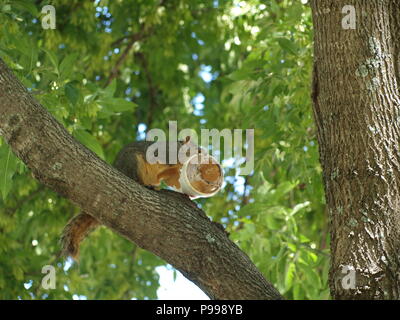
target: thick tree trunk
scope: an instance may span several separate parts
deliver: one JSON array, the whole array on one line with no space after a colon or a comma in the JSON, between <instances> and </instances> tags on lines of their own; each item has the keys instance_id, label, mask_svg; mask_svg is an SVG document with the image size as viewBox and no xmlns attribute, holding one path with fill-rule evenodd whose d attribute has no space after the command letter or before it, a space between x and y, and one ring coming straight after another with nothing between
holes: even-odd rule
<instances>
[{"instance_id":1,"label":"thick tree trunk","mask_svg":"<svg viewBox=\"0 0 400 320\"><path fill-rule=\"evenodd\" d=\"M136 183L103 161L71 137L62 125L55 120L43 107L39 105L0 59L0 132L17 156L27 165L38 180L72 201L104 224L131 241L163 258L196 284L209 296L216 299L282 299L280 295L272 285L268 283L247 256L234 243L229 240L225 232L214 223L185 196L174 192L159 192L150 190Z\"/></svg>"},{"instance_id":2,"label":"thick tree trunk","mask_svg":"<svg viewBox=\"0 0 400 320\"><path fill-rule=\"evenodd\" d=\"M317 128L324 182L331 223L331 255L330 286L333 299L400 299L400 155L399 151L400 105L399 92L400 4L398 0L315 0L311 3L313 14L315 37L313 96L314 112ZM342 29L342 19L347 15L341 12L345 5L354 5L356 12L356 29Z\"/></svg>"}]
</instances>

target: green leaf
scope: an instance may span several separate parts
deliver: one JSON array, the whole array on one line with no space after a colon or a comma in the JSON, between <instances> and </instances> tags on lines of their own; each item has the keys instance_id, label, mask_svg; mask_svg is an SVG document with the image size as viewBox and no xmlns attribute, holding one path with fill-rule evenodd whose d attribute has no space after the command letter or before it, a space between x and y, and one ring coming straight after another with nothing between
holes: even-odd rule
<instances>
[{"instance_id":1,"label":"green leaf","mask_svg":"<svg viewBox=\"0 0 400 320\"><path fill-rule=\"evenodd\" d=\"M58 75L59 75L59 64L57 55L53 52L49 50L43 49L42 49L47 55L55 70Z\"/></svg>"},{"instance_id":2,"label":"green leaf","mask_svg":"<svg viewBox=\"0 0 400 320\"><path fill-rule=\"evenodd\" d=\"M11 149L8 145L4 144L0 147L0 189L3 199L5 199L10 191L12 186L12 179L17 170L18 158L12 153Z\"/></svg>"},{"instance_id":3,"label":"green leaf","mask_svg":"<svg viewBox=\"0 0 400 320\"><path fill-rule=\"evenodd\" d=\"M6 5L2 5L1 10L1 12L7 12L11 11L11 5L9 4L4 4Z\"/></svg>"},{"instance_id":4,"label":"green leaf","mask_svg":"<svg viewBox=\"0 0 400 320\"><path fill-rule=\"evenodd\" d=\"M96 102L103 108L109 111L115 112L115 113L127 111L131 111L131 112L135 109L136 105L136 104L130 101L128 101L122 98L113 98L109 97L111 98L104 98Z\"/></svg>"},{"instance_id":5,"label":"green leaf","mask_svg":"<svg viewBox=\"0 0 400 320\"><path fill-rule=\"evenodd\" d=\"M110 98L114 96L116 89L116 85L117 83L115 77L110 84L102 91L102 96L105 98Z\"/></svg>"},{"instance_id":6,"label":"green leaf","mask_svg":"<svg viewBox=\"0 0 400 320\"><path fill-rule=\"evenodd\" d=\"M282 49L289 53L294 54L292 55L297 55L298 51L298 48L296 44L292 41L286 38L278 38L277 40Z\"/></svg>"},{"instance_id":7,"label":"green leaf","mask_svg":"<svg viewBox=\"0 0 400 320\"><path fill-rule=\"evenodd\" d=\"M317 271L313 270L311 266L301 264L302 268L302 269L305 273L306 282L312 287L317 289L321 288L321 282L320 278L316 272Z\"/></svg>"},{"instance_id":8,"label":"green leaf","mask_svg":"<svg viewBox=\"0 0 400 320\"><path fill-rule=\"evenodd\" d=\"M74 53L66 56L60 64L59 66L60 78L63 80L68 79L71 75L73 71L73 69L74 63L75 63L78 56L76 53Z\"/></svg>"},{"instance_id":9,"label":"green leaf","mask_svg":"<svg viewBox=\"0 0 400 320\"><path fill-rule=\"evenodd\" d=\"M296 300L300 300L304 299L303 289L302 288L301 283L294 283L293 288L293 299Z\"/></svg>"},{"instance_id":10,"label":"green leaf","mask_svg":"<svg viewBox=\"0 0 400 320\"><path fill-rule=\"evenodd\" d=\"M39 13L36 6L30 1L14 0L10 3L12 7L22 11L26 11L30 13L35 17L36 17L40 14Z\"/></svg>"},{"instance_id":11,"label":"green leaf","mask_svg":"<svg viewBox=\"0 0 400 320\"><path fill-rule=\"evenodd\" d=\"M242 241L246 241L251 239L254 236L256 229L255 225L251 223L247 224L245 224L242 230L241 230L239 234L239 238L238 239Z\"/></svg>"},{"instance_id":12,"label":"green leaf","mask_svg":"<svg viewBox=\"0 0 400 320\"><path fill-rule=\"evenodd\" d=\"M15 265L16 266L13 266L12 270L13 276L14 274L15 279L19 280L23 280L24 274L24 273L23 269L19 266Z\"/></svg>"},{"instance_id":13,"label":"green leaf","mask_svg":"<svg viewBox=\"0 0 400 320\"><path fill-rule=\"evenodd\" d=\"M289 290L292 286L296 268L295 264L292 262L290 262L287 266L286 270L285 279L285 284L286 290Z\"/></svg>"},{"instance_id":14,"label":"green leaf","mask_svg":"<svg viewBox=\"0 0 400 320\"><path fill-rule=\"evenodd\" d=\"M254 216L252 215L261 214L265 212L265 211L269 206L261 202L253 202L255 203L250 203L241 208L239 212L239 216L243 217L249 215Z\"/></svg>"},{"instance_id":15,"label":"green leaf","mask_svg":"<svg viewBox=\"0 0 400 320\"><path fill-rule=\"evenodd\" d=\"M104 153L102 147L94 136L84 130L78 129L73 132L73 136L84 145L91 150L97 154L100 158L105 159Z\"/></svg>"},{"instance_id":16,"label":"green leaf","mask_svg":"<svg viewBox=\"0 0 400 320\"><path fill-rule=\"evenodd\" d=\"M65 94L72 105L76 105L79 99L80 93L78 89L71 83L67 83L64 88L65 92Z\"/></svg>"}]
</instances>

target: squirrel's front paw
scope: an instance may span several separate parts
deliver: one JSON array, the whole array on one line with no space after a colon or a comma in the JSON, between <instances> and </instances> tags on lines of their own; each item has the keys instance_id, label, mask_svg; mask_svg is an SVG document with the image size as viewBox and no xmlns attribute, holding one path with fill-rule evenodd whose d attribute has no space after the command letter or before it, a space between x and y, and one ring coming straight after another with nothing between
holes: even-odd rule
<instances>
[{"instance_id":1,"label":"squirrel's front paw","mask_svg":"<svg viewBox=\"0 0 400 320\"><path fill-rule=\"evenodd\" d=\"M151 190L158 191L159 191L162 189L158 186L149 185L145 185L145 187Z\"/></svg>"}]
</instances>

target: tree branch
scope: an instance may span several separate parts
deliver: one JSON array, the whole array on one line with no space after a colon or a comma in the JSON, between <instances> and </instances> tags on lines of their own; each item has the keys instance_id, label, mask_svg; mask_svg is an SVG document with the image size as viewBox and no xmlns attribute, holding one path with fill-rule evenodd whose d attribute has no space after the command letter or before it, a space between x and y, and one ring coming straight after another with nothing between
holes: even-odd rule
<instances>
[{"instance_id":1,"label":"tree branch","mask_svg":"<svg viewBox=\"0 0 400 320\"><path fill-rule=\"evenodd\" d=\"M93 153L73 138L61 124L51 116L49 112L40 105L0 59L0 133L11 147L13 151L31 170L33 174L40 182L56 191L95 217L105 225L139 246L154 253L172 265L202 289L210 298L221 299L278 299L282 298L275 288L264 278L247 256L235 245L217 225L212 223L202 210L196 208L186 196L175 192L149 190L130 179L100 159Z\"/></svg>"},{"instance_id":2,"label":"tree branch","mask_svg":"<svg viewBox=\"0 0 400 320\"><path fill-rule=\"evenodd\" d=\"M112 82L112 80L118 76L119 70L122 64L125 60L130 52L133 46L136 42L141 40L145 38L149 35L150 31L145 29L141 31L133 34L128 38L130 39L126 47L120 56L117 60L114 66L111 71L109 76L105 84L105 88L106 87Z\"/></svg>"}]
</instances>

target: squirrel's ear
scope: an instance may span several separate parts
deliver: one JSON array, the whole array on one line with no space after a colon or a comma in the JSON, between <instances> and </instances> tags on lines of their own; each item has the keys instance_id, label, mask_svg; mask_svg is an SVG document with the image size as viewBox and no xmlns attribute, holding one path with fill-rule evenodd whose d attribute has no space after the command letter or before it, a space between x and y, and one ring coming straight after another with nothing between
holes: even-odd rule
<instances>
[{"instance_id":1,"label":"squirrel's ear","mask_svg":"<svg viewBox=\"0 0 400 320\"><path fill-rule=\"evenodd\" d=\"M191 137L189 136L188 135L185 139L184 144L188 143L190 141Z\"/></svg>"}]
</instances>

